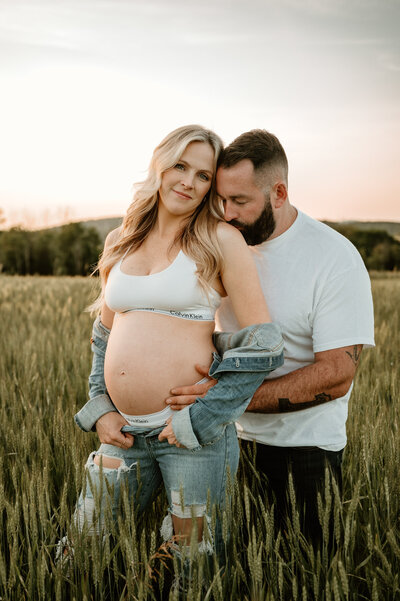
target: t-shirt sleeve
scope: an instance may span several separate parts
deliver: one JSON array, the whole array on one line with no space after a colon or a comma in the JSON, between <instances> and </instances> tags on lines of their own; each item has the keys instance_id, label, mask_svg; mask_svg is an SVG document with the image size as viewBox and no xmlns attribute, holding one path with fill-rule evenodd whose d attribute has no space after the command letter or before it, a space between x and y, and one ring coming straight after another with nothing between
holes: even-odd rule
<instances>
[{"instance_id":1,"label":"t-shirt sleeve","mask_svg":"<svg viewBox=\"0 0 400 601\"><path fill-rule=\"evenodd\" d=\"M362 344L366 347L374 346L374 324L373 307L370 278L363 264L351 268L332 278L327 280L320 291L312 316L313 336L313 351L318 352L358 344Z\"/></svg>"}]
</instances>

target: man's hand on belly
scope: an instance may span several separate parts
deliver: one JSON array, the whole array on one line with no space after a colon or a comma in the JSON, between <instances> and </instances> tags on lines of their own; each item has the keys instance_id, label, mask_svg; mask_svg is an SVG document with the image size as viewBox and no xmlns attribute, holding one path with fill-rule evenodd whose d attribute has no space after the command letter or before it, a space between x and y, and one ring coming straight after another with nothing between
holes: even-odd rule
<instances>
[{"instance_id":1,"label":"man's hand on belly","mask_svg":"<svg viewBox=\"0 0 400 601\"><path fill-rule=\"evenodd\" d=\"M190 386L176 387L170 391L172 396L166 399L166 403L174 410L180 410L189 405L193 404L197 397L204 397L210 388L216 384L217 380L209 377L208 375L209 367L197 365L195 367L198 373L203 377L209 378L209 381L199 384L194 384Z\"/></svg>"},{"instance_id":2,"label":"man's hand on belly","mask_svg":"<svg viewBox=\"0 0 400 601\"><path fill-rule=\"evenodd\" d=\"M133 446L134 438L131 434L121 432L121 428L124 426L129 425L125 418L117 412L113 411L105 414L96 422L96 430L101 443L108 444L127 449Z\"/></svg>"}]
</instances>

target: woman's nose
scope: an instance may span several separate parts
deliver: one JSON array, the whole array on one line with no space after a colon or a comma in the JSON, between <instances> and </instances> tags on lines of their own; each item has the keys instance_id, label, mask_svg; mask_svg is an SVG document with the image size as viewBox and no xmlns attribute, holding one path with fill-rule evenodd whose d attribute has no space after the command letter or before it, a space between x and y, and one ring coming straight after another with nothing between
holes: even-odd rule
<instances>
[{"instance_id":1,"label":"woman's nose","mask_svg":"<svg viewBox=\"0 0 400 601\"><path fill-rule=\"evenodd\" d=\"M193 174L191 174L187 172L182 177L182 178L181 182L184 187L188 188L192 188L193 186L193 182L194 178Z\"/></svg>"}]
</instances>

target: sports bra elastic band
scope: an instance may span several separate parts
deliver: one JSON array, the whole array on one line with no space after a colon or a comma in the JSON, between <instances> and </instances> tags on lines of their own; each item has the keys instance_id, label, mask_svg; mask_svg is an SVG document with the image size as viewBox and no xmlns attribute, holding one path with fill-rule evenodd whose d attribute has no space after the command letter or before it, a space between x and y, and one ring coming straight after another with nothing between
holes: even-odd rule
<instances>
[{"instance_id":1,"label":"sports bra elastic band","mask_svg":"<svg viewBox=\"0 0 400 601\"><path fill-rule=\"evenodd\" d=\"M214 317L210 310L209 313L203 309L198 312L193 311L189 313L175 310L165 310L153 308L133 308L122 312L125 313L136 311L151 312L156 313L188 320L205 321L214 321Z\"/></svg>"}]
</instances>

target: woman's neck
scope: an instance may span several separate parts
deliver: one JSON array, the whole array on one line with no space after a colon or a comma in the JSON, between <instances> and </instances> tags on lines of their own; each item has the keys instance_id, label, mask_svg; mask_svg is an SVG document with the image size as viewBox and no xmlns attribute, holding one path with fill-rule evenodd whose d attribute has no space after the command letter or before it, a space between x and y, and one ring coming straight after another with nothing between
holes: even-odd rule
<instances>
[{"instance_id":1,"label":"woman's neck","mask_svg":"<svg viewBox=\"0 0 400 601\"><path fill-rule=\"evenodd\" d=\"M176 216L159 209L157 216L156 222L152 231L152 235L154 235L161 239L167 240L174 241L177 235L180 231L184 225L185 219L180 216Z\"/></svg>"}]
</instances>

